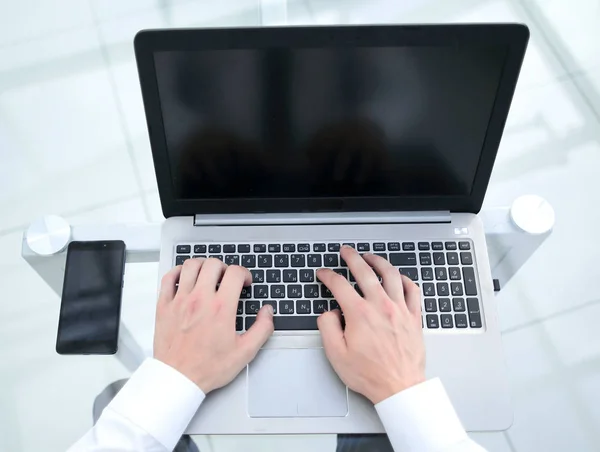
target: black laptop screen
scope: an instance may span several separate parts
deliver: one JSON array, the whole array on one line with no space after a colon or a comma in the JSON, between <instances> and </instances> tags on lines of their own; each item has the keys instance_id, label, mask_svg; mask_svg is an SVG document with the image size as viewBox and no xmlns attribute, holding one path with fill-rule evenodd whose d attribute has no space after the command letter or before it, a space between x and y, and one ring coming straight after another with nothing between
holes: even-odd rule
<instances>
[{"instance_id":1,"label":"black laptop screen","mask_svg":"<svg viewBox=\"0 0 600 452\"><path fill-rule=\"evenodd\" d=\"M508 50L504 47L475 46L399 47L280 48L157 52L154 60L173 185L178 199L355 197L364 196L453 196L470 195Z\"/></svg>"}]
</instances>

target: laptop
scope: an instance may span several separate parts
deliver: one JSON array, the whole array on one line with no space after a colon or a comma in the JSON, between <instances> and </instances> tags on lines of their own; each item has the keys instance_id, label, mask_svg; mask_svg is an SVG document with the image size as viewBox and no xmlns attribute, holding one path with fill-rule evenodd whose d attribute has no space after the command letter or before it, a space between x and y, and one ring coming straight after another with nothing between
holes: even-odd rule
<instances>
[{"instance_id":1,"label":"laptop","mask_svg":"<svg viewBox=\"0 0 600 452\"><path fill-rule=\"evenodd\" d=\"M483 227L477 214L484 198L528 40L528 27L516 24L479 24L475 25L341 26L267 28L144 30L135 37L135 49L163 216L160 275L189 258L216 257L228 264L245 266L251 271L254 283L240 294L235 328L242 333L253 324L260 306L273 305L275 331L256 358L231 384L210 394L186 431L195 434L227 434L378 433L384 430L370 401L344 387L325 358L316 322L320 313L339 307L331 293L315 277L316 268L330 267L356 284L338 252L343 244L381 255L421 287L423 328L427 353L427 377L440 377L467 431L504 430L512 424L512 413L493 285Z\"/></svg>"}]
</instances>

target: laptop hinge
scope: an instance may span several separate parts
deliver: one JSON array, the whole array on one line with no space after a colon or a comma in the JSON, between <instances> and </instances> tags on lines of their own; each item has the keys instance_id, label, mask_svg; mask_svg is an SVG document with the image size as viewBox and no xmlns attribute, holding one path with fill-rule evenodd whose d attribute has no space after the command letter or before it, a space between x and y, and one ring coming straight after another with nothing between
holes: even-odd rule
<instances>
[{"instance_id":1,"label":"laptop hinge","mask_svg":"<svg viewBox=\"0 0 600 452\"><path fill-rule=\"evenodd\" d=\"M359 212L315 213L283 213L279 214L269 213L250 214L194 215L194 226L246 226L269 225L295 225L340 224L398 224L421 223L451 223L451 215L449 211L416 211L414 212Z\"/></svg>"}]
</instances>

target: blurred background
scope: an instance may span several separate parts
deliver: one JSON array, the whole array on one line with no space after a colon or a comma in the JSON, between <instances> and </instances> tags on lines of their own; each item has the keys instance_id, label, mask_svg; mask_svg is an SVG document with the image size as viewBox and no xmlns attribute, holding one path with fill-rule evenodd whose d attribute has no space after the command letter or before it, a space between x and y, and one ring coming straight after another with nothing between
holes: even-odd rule
<instances>
[{"instance_id":1,"label":"blurred background","mask_svg":"<svg viewBox=\"0 0 600 452\"><path fill-rule=\"evenodd\" d=\"M551 236L498 296L501 321L516 420L508 432L471 434L488 450L500 452L552 451L596 451L600 446L600 294L600 244L600 28L600 0L316 0L288 1L230 0L226 1L158 0L4 0L0 6L0 451L63 451L92 425L92 401L108 384L129 374L115 357L61 357L54 352L59 299L20 257L21 235L31 220L48 213L60 214L72 223L155 222L162 220L132 45L134 34L142 28L324 24L474 22L525 22L531 29L531 39L484 206L508 206L516 196L529 193L544 196L556 210L556 228ZM199 437L195 440L202 451L335 450L334 435L294 437ZM126 322L152 324L157 264L130 264L126 272L123 317Z\"/></svg>"}]
</instances>

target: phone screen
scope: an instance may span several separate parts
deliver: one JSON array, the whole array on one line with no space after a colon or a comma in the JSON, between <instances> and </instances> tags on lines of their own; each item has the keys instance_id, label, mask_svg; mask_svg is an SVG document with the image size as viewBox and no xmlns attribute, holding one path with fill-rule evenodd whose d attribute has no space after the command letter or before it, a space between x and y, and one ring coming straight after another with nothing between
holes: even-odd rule
<instances>
[{"instance_id":1,"label":"phone screen","mask_svg":"<svg viewBox=\"0 0 600 452\"><path fill-rule=\"evenodd\" d=\"M59 354L116 354L120 317L122 288L125 260L125 244L121 241L99 241L97 242L71 242L68 248L59 320L56 349Z\"/></svg>"}]
</instances>

